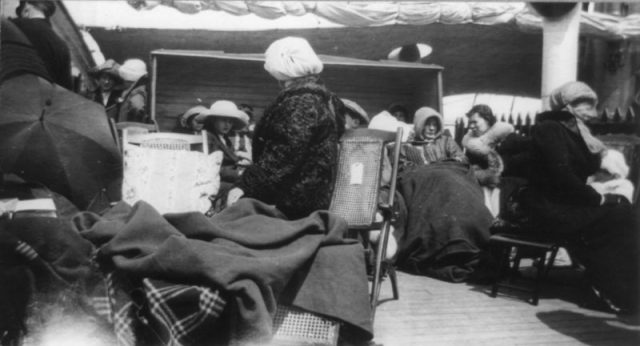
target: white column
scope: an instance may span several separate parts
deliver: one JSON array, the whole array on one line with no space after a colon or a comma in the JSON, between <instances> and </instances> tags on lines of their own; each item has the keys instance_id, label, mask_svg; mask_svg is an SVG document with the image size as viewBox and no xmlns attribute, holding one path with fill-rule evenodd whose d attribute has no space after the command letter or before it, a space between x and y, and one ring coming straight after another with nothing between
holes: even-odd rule
<instances>
[{"instance_id":1,"label":"white column","mask_svg":"<svg viewBox=\"0 0 640 346\"><path fill-rule=\"evenodd\" d=\"M567 82L577 80L578 58L579 34L581 11L580 7L577 3L576 6L567 14L557 18L549 18L543 17L543 44L542 77L541 95L543 102L543 109L548 109L548 102L547 97L553 89Z\"/></svg>"}]
</instances>

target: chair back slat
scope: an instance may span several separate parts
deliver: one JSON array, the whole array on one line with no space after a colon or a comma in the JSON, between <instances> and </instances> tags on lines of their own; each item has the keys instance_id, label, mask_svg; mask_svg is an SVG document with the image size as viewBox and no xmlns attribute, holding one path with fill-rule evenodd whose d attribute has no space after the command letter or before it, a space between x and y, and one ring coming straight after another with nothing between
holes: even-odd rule
<instances>
[{"instance_id":1,"label":"chair back slat","mask_svg":"<svg viewBox=\"0 0 640 346\"><path fill-rule=\"evenodd\" d=\"M383 166L383 158L386 152L385 145L395 138L395 133L364 129L359 129L346 132L340 142L340 148L336 180L329 210L346 220L349 228L353 229L370 227L374 222L378 204L378 196Z\"/></svg>"},{"instance_id":2,"label":"chair back slat","mask_svg":"<svg viewBox=\"0 0 640 346\"><path fill-rule=\"evenodd\" d=\"M167 150L190 151L200 147L204 153L208 155L208 143L206 131L201 131L201 133L196 135L165 132L148 133L140 132L136 129L129 127L125 127L122 134L123 148L127 145L137 145L143 148Z\"/></svg>"},{"instance_id":3,"label":"chair back slat","mask_svg":"<svg viewBox=\"0 0 640 346\"><path fill-rule=\"evenodd\" d=\"M190 151L190 144L188 141L176 138L155 138L153 139L144 140L140 143L140 147L144 148L148 148L164 150L175 150Z\"/></svg>"}]
</instances>

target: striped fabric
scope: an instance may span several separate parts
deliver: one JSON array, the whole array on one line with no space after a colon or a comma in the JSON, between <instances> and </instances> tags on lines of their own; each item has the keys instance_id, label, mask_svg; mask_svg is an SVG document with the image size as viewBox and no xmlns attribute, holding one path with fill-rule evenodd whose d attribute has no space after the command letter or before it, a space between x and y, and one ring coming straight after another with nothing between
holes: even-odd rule
<instances>
[{"instance_id":1,"label":"striped fabric","mask_svg":"<svg viewBox=\"0 0 640 346\"><path fill-rule=\"evenodd\" d=\"M25 257L27 260L32 261L36 260L39 256L35 250L29 245L26 243L22 241L18 241L17 244L16 248L16 252Z\"/></svg>"}]
</instances>

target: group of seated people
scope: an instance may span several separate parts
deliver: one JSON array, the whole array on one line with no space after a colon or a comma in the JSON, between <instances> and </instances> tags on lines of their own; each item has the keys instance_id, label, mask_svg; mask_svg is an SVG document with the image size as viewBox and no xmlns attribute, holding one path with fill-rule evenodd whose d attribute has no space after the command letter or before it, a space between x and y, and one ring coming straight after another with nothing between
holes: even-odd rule
<instances>
[{"instance_id":1,"label":"group of seated people","mask_svg":"<svg viewBox=\"0 0 640 346\"><path fill-rule=\"evenodd\" d=\"M37 266L46 287L63 282L66 291L83 295L100 286L93 273L106 280L107 321L115 326L119 343L203 344L264 343L270 339L277 304L292 305L346 322L343 337L358 341L371 340L373 329L362 245L343 237L347 223L328 212L335 183L340 138L348 128L361 126L394 131L400 123L387 110L370 119L360 105L330 92L319 77L324 66L307 41L294 36L274 41L265 52L265 70L278 81L282 89L252 130L250 155L234 147L229 132L244 132L250 116L231 101L218 100L209 107L194 107L183 114L179 123L187 130L209 130L210 146L225 153L225 208L209 217L199 213L160 214L143 201L131 206L121 203L101 215L85 211L63 220L8 223L9 234L0 245L24 250L25 234L64 243L61 260ZM584 83L570 82L551 93L551 110L540 114L530 138L519 136L511 125L497 122L489 107L477 104L467 113L469 128L460 148L444 127L441 114L425 106L414 112L412 132L402 143L396 212L390 257L401 270L456 282L483 278L492 260L487 242L498 219L516 223L505 201L516 197L525 209L527 230L563 238L572 257L583 265L594 292L620 312L637 312L639 279L638 204L628 199L627 168L622 159L591 134L585 123L596 114L597 95ZM607 171L609 181L586 182L599 170ZM34 241L31 245L47 251L46 242ZM49 295L49 301L70 305ZM172 313L182 314L173 319L164 319Z\"/></svg>"},{"instance_id":2,"label":"group of seated people","mask_svg":"<svg viewBox=\"0 0 640 346\"><path fill-rule=\"evenodd\" d=\"M603 297L615 296L619 306L633 306L628 300L637 301L633 285L607 285L612 282L632 282L637 254L637 245L632 230L637 221L632 206L633 185L626 179L629 169L620 153L609 149L590 133L585 123L596 114L597 95L583 82L571 82L557 89L552 96L552 109L538 117L535 131L528 137L517 133L513 125L498 121L488 105L474 105L467 113L468 130L459 145L445 128L441 114L429 107L422 107L409 117L405 108L396 105L370 118L365 110L353 100L334 98L322 115L331 118L333 112L342 111L344 120L336 116L335 122L344 130L362 127L392 131L399 126L408 130L401 145L398 184L398 214L387 255L400 269L455 282L493 277L495 264L487 243L492 233L526 220L526 229L567 238L572 259L585 266L594 278L594 290ZM248 126L247 117L229 101L218 101L209 108L199 107L199 113L189 109L180 122L192 130L205 128L212 134L213 150L220 149L226 154L220 179L228 185L223 189L228 206L243 195L276 204L291 218L305 217L312 210L327 209L332 180L319 162L331 163L336 157L321 142L317 154L322 161L311 162L303 158L299 149L308 146L316 128L307 122L296 126L295 122L304 121L305 102L318 101L305 95L288 104L282 100L266 110L264 120L256 128L258 142L253 157L226 148L233 148L226 136L226 132ZM606 262L631 268L615 280L603 280L599 277L608 271L600 267ZM319 88L316 81L305 76L295 78L292 83L304 82L303 88ZM305 201L301 194L315 190L325 192L318 201ZM316 179L317 187L295 182L305 173ZM609 236L601 228L614 222L620 230ZM593 246L607 248L595 258L594 250L586 251ZM613 242L629 251L611 251ZM228 104L228 111L215 109L223 103ZM339 138L343 130L332 133L332 138ZM608 181L593 181L606 175ZM406 124L406 119L412 119L413 127ZM249 172L245 178L241 175L246 168ZM280 123L284 118L291 121L287 124ZM303 166L309 171L295 171Z\"/></svg>"},{"instance_id":3,"label":"group of seated people","mask_svg":"<svg viewBox=\"0 0 640 346\"><path fill-rule=\"evenodd\" d=\"M517 133L512 125L498 122L487 105L476 105L467 113L469 130L462 140L462 150L449 138L440 136L439 143L423 123L427 119L439 119L435 111L423 108L416 112L414 121L417 141L402 145L401 174L398 179L399 199L402 208L395 232L398 244L396 263L401 269L452 281L472 280L495 275L490 269L496 267L488 245L490 234L497 232L521 232L560 242L566 247L572 260L585 269L586 276L594 294L617 312L637 312L639 301L639 247L638 230L640 225L638 203L633 200L634 185L627 179L629 168L620 152L610 149L589 131L587 123L596 117L597 94L583 82L569 82L553 91L550 97L550 110L539 114L530 136L526 137ZM431 138L426 145L422 138Z\"/></svg>"}]
</instances>

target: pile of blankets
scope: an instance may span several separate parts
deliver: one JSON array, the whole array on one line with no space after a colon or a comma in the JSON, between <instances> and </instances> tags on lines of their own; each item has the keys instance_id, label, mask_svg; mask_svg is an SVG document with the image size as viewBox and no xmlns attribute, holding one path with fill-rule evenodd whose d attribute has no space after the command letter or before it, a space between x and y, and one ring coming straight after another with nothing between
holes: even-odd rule
<instances>
[{"instance_id":1,"label":"pile of blankets","mask_svg":"<svg viewBox=\"0 0 640 346\"><path fill-rule=\"evenodd\" d=\"M289 305L343 322L342 337L360 341L372 339L373 330L363 247L360 243L343 237L346 227L344 220L325 211L318 211L300 220L288 220L282 213L272 206L247 198L211 218L199 213L161 214L143 201L132 207L124 203L118 204L102 215L86 212L79 213L69 220L54 219L55 229L39 223L36 228L47 237L47 243L37 242L35 252L59 251L66 247L60 260L46 263L52 271L66 274L61 281L86 305L88 314L97 319L103 317L113 329L119 344L125 345L150 343L171 345L208 344L264 344L272 338L273 320L278 304ZM28 239L16 239L15 244L28 243ZM19 237L34 231L25 230ZM43 221L24 220L37 223Z\"/></svg>"}]
</instances>

